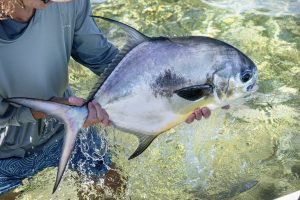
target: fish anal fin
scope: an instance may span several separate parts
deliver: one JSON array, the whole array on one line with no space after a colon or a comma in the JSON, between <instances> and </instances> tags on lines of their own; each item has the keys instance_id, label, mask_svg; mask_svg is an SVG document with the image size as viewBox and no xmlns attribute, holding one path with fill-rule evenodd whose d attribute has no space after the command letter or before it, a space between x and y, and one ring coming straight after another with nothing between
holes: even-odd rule
<instances>
[{"instance_id":1,"label":"fish anal fin","mask_svg":"<svg viewBox=\"0 0 300 200\"><path fill-rule=\"evenodd\" d=\"M150 135L138 134L134 134L138 137L139 141L139 145L137 149L136 148L135 152L127 159L130 160L138 156L146 150L153 141L158 135Z\"/></svg>"},{"instance_id":2,"label":"fish anal fin","mask_svg":"<svg viewBox=\"0 0 300 200\"><path fill-rule=\"evenodd\" d=\"M202 85L195 85L179 89L173 92L177 94L177 95L187 100L191 101L195 101L200 99L206 96L208 96L212 94L213 92L213 86L212 86L209 84L204 84Z\"/></svg>"}]
</instances>

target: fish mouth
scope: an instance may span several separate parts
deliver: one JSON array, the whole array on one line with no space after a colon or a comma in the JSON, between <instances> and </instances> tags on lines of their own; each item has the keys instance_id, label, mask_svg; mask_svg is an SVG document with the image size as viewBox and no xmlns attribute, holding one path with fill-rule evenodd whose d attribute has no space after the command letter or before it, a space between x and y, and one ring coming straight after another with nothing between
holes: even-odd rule
<instances>
[{"instance_id":1,"label":"fish mouth","mask_svg":"<svg viewBox=\"0 0 300 200\"><path fill-rule=\"evenodd\" d=\"M259 88L259 86L255 83L250 85L247 87L247 92L252 92L250 93L256 92Z\"/></svg>"}]
</instances>

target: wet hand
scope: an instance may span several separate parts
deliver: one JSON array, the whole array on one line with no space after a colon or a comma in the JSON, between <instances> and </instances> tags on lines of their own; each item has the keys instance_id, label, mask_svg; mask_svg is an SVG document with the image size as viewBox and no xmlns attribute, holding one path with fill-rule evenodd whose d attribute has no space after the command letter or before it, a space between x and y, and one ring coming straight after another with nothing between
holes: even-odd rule
<instances>
[{"instance_id":1,"label":"wet hand","mask_svg":"<svg viewBox=\"0 0 300 200\"><path fill-rule=\"evenodd\" d=\"M101 106L101 105L96 102L97 101L93 101L88 103L88 116L83 126L83 127L87 128L88 127L96 124L100 124L104 126L105 127L111 125L111 122L107 113ZM83 105L85 101L84 99L76 97L70 97L69 100L69 104L79 106Z\"/></svg>"},{"instance_id":2,"label":"wet hand","mask_svg":"<svg viewBox=\"0 0 300 200\"><path fill-rule=\"evenodd\" d=\"M209 108L205 107L201 109L200 108L196 108L192 114L187 118L185 122L189 124L193 122L196 118L196 120L201 120L203 116L206 120L211 114L211 112ZM228 105L224 106L221 108L227 110L231 107Z\"/></svg>"},{"instance_id":3,"label":"wet hand","mask_svg":"<svg viewBox=\"0 0 300 200\"><path fill-rule=\"evenodd\" d=\"M193 122L196 118L196 120L201 120L203 116L205 119L210 118L208 117L212 114L211 113L210 109L209 109L206 107L202 108L196 108L192 114L187 118L185 122L189 124Z\"/></svg>"}]
</instances>

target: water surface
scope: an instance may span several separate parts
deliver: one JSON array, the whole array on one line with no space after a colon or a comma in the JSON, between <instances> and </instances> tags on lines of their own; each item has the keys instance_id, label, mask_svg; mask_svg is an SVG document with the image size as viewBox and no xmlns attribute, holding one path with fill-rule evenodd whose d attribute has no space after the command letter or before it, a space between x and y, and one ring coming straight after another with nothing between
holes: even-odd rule
<instances>
[{"instance_id":1,"label":"water surface","mask_svg":"<svg viewBox=\"0 0 300 200\"><path fill-rule=\"evenodd\" d=\"M243 200L272 199L300 189L300 111L300 4L299 0L281 0L275 1L267 0L232 0L228 1L216 0L155 0L151 1L141 0L112 0L94 7L95 14L112 18L129 24L149 36L170 36L203 35L220 39L237 47L252 59L258 66L260 75L258 84L260 88L256 94L242 106L234 107L228 111L215 110L209 120L205 120L189 125L185 124L159 137L143 155L131 161L126 160L136 147L138 141L133 137L110 128L103 132L110 144L114 161L126 184L121 194L115 196L107 189L105 195L121 199L239 199ZM78 199L77 189L86 190L85 198L91 198L100 194L89 186L91 181L85 180L80 183L76 174L68 172L62 185L56 196L50 196L57 169L47 169L32 179L24 181L25 185L15 190L22 193L18 199ZM79 96L86 97L96 77L76 63L70 62L70 81ZM100 21L96 21L114 43L120 46L124 38L120 30L113 25Z\"/></svg>"}]
</instances>

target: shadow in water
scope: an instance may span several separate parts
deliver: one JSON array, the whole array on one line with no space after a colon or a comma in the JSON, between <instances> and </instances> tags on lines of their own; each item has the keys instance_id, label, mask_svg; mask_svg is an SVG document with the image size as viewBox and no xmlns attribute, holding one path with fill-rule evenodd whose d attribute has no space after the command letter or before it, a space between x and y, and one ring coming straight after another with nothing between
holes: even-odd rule
<instances>
[{"instance_id":1,"label":"shadow in water","mask_svg":"<svg viewBox=\"0 0 300 200\"><path fill-rule=\"evenodd\" d=\"M221 192L216 194L209 194L202 189L199 189L192 191L196 198L207 199L222 200L229 199L238 195L244 192L248 191L254 187L258 184L258 181L254 180L250 180L250 181L241 182L233 185L228 191Z\"/></svg>"}]
</instances>

